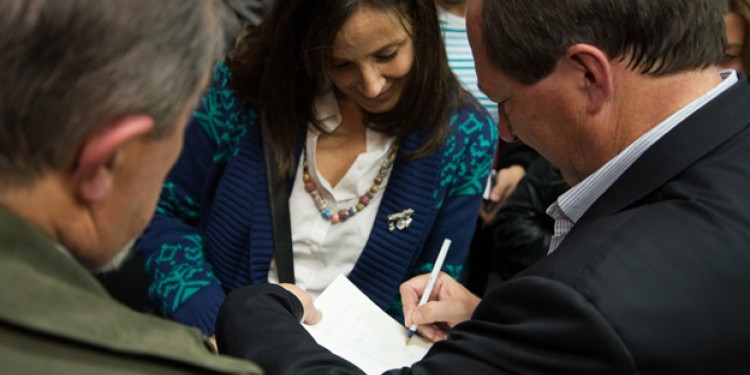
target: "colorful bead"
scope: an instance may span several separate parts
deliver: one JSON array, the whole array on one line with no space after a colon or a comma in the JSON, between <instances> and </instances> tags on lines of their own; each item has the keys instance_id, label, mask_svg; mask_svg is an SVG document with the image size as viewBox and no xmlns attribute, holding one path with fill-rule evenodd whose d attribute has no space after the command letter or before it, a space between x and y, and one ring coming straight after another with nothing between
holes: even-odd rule
<instances>
[{"instance_id":1,"label":"colorful bead","mask_svg":"<svg viewBox=\"0 0 750 375\"><path fill-rule=\"evenodd\" d=\"M305 191L311 195L317 209L320 213L322 218L330 221L334 224L345 221L354 216L368 206L371 200L379 189L384 179L392 166L397 154L398 145L393 144L386 158L382 161L380 169L377 175L373 180L373 184L367 192L359 198L358 203L354 206L334 212L328 208L327 204L318 191L316 185L312 179L308 169L308 162L305 148L303 148L302 153L303 172L302 175Z\"/></svg>"},{"instance_id":2,"label":"colorful bead","mask_svg":"<svg viewBox=\"0 0 750 375\"><path fill-rule=\"evenodd\" d=\"M316 186L314 182L310 181L309 181L304 184L304 185L306 192L311 193L316 190Z\"/></svg>"},{"instance_id":3,"label":"colorful bead","mask_svg":"<svg viewBox=\"0 0 750 375\"><path fill-rule=\"evenodd\" d=\"M347 220L350 216L350 211L348 210L342 210L338 212L340 219L342 222Z\"/></svg>"}]
</instances>

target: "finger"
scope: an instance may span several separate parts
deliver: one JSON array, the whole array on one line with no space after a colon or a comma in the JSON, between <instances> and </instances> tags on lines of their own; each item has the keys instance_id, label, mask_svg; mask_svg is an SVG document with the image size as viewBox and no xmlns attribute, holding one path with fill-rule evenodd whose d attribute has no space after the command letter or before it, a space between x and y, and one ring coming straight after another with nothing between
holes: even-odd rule
<instances>
[{"instance_id":1,"label":"finger","mask_svg":"<svg viewBox=\"0 0 750 375\"><path fill-rule=\"evenodd\" d=\"M318 323L322 318L322 312L314 307L313 305L310 309L311 310L308 317L307 315L304 320L303 319L304 323L312 325ZM308 311L307 307L304 311Z\"/></svg>"},{"instance_id":2,"label":"finger","mask_svg":"<svg viewBox=\"0 0 750 375\"><path fill-rule=\"evenodd\" d=\"M505 200L513 192L520 181L526 174L525 169L519 165L513 165L509 167L501 169L497 172L496 183L490 194L490 198L494 201L498 201Z\"/></svg>"},{"instance_id":3,"label":"finger","mask_svg":"<svg viewBox=\"0 0 750 375\"><path fill-rule=\"evenodd\" d=\"M426 282L430 275L429 273L425 273L420 275L412 277L412 278L402 283L401 287L408 289L418 290L420 291L424 289Z\"/></svg>"},{"instance_id":4,"label":"finger","mask_svg":"<svg viewBox=\"0 0 750 375\"><path fill-rule=\"evenodd\" d=\"M278 284L294 295L300 302L303 308L303 315L301 321L308 324L315 324L322 318L322 314L316 309L314 303L310 294L297 286L293 284L285 283Z\"/></svg>"},{"instance_id":5,"label":"finger","mask_svg":"<svg viewBox=\"0 0 750 375\"><path fill-rule=\"evenodd\" d=\"M213 347L211 348L214 353L218 353L218 347L215 334L212 335L206 338L207 343L208 343Z\"/></svg>"},{"instance_id":6,"label":"finger","mask_svg":"<svg viewBox=\"0 0 750 375\"><path fill-rule=\"evenodd\" d=\"M447 339L447 332L446 332L435 325L429 324L427 325L419 325L417 332L423 337L429 341L434 342L441 341Z\"/></svg>"},{"instance_id":7,"label":"finger","mask_svg":"<svg viewBox=\"0 0 750 375\"><path fill-rule=\"evenodd\" d=\"M491 212L489 213L485 211L484 207L479 210L479 215L482 221L487 225L491 224L492 220L494 217Z\"/></svg>"},{"instance_id":8,"label":"finger","mask_svg":"<svg viewBox=\"0 0 750 375\"><path fill-rule=\"evenodd\" d=\"M448 324L452 328L456 322L465 321L470 317L471 313L463 302L455 300L449 301L437 301L429 302L419 307L410 315L414 323L421 324L430 324L438 322L450 322L454 324Z\"/></svg>"},{"instance_id":9,"label":"finger","mask_svg":"<svg viewBox=\"0 0 750 375\"><path fill-rule=\"evenodd\" d=\"M426 274L417 276L401 284L399 290L401 295L401 299L403 307L404 316L408 316L418 304L425 287L430 274Z\"/></svg>"},{"instance_id":10,"label":"finger","mask_svg":"<svg viewBox=\"0 0 750 375\"><path fill-rule=\"evenodd\" d=\"M505 194L508 189L508 184L506 180L501 181L498 178L498 182L495 185L490 192L490 197L489 197L491 201L496 202L500 201Z\"/></svg>"},{"instance_id":11,"label":"finger","mask_svg":"<svg viewBox=\"0 0 750 375\"><path fill-rule=\"evenodd\" d=\"M504 206L507 202L508 200L508 196L506 195L507 196L502 196L501 199L496 202L488 215L490 215L493 220L494 218L497 214Z\"/></svg>"}]
</instances>

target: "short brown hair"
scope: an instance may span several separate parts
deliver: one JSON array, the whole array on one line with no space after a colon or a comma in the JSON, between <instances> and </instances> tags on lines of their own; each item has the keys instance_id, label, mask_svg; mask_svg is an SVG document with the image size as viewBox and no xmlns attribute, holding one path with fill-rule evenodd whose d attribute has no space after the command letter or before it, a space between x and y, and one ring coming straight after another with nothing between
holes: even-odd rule
<instances>
[{"instance_id":1,"label":"short brown hair","mask_svg":"<svg viewBox=\"0 0 750 375\"><path fill-rule=\"evenodd\" d=\"M583 43L594 45L606 52L610 58L620 58L627 61L633 69L645 74L664 75L685 70L705 67L718 63L723 55L726 37L723 17L726 7L725 1L709 0L484 0L481 27L483 32L487 56L492 63L522 83L527 84L535 83L552 72L558 60L572 44Z\"/></svg>"}]
</instances>

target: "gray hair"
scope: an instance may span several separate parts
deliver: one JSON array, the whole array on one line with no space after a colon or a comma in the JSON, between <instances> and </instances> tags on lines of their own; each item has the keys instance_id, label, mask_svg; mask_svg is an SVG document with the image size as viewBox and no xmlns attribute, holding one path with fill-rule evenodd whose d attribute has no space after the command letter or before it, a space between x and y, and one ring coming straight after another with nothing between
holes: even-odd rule
<instances>
[{"instance_id":1,"label":"gray hair","mask_svg":"<svg viewBox=\"0 0 750 375\"><path fill-rule=\"evenodd\" d=\"M0 124L0 185L29 183L49 169L58 169L73 160L83 142L109 123L131 114L143 114L152 117L156 125L150 136L157 139L171 134L180 113L200 88L201 82L218 56L221 45L221 30L211 0L1 0L0 5Z\"/></svg>"}]
</instances>

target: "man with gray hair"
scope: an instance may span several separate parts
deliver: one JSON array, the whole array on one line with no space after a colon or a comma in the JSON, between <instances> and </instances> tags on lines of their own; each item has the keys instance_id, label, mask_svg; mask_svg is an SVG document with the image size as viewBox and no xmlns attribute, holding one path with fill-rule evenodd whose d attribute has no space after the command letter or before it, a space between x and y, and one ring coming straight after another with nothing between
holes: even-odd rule
<instances>
[{"instance_id":1,"label":"man with gray hair","mask_svg":"<svg viewBox=\"0 0 750 375\"><path fill-rule=\"evenodd\" d=\"M548 256L478 299L443 273L431 293L432 301L417 307L428 277L423 275L406 282L401 288L407 327L415 322L423 336L438 341L421 361L388 374L749 374L750 326L747 322L750 311L750 162L750 85L744 75L714 67L723 55L725 0L470 0L467 24L481 89L499 105L501 134L508 141L518 137L559 168L571 188L546 211L555 219L555 232ZM294 324L314 313L314 306L277 286L251 286L229 296L225 305L239 310L224 310L219 316L233 331L218 331L219 346L281 373L359 373L356 369L319 347ZM241 337L259 337L274 333L274 342L242 342ZM270 346L289 348L281 356L268 355Z\"/></svg>"},{"instance_id":2,"label":"man with gray hair","mask_svg":"<svg viewBox=\"0 0 750 375\"><path fill-rule=\"evenodd\" d=\"M207 81L220 47L221 30L211 1L187 0L5 0L0 3L0 177L0 319L0 372L18 374L138 374L260 374L255 364L213 354L198 331L127 309L110 298L89 271L112 267L133 237L137 236L153 214L163 179L180 151L186 121Z\"/></svg>"}]
</instances>

